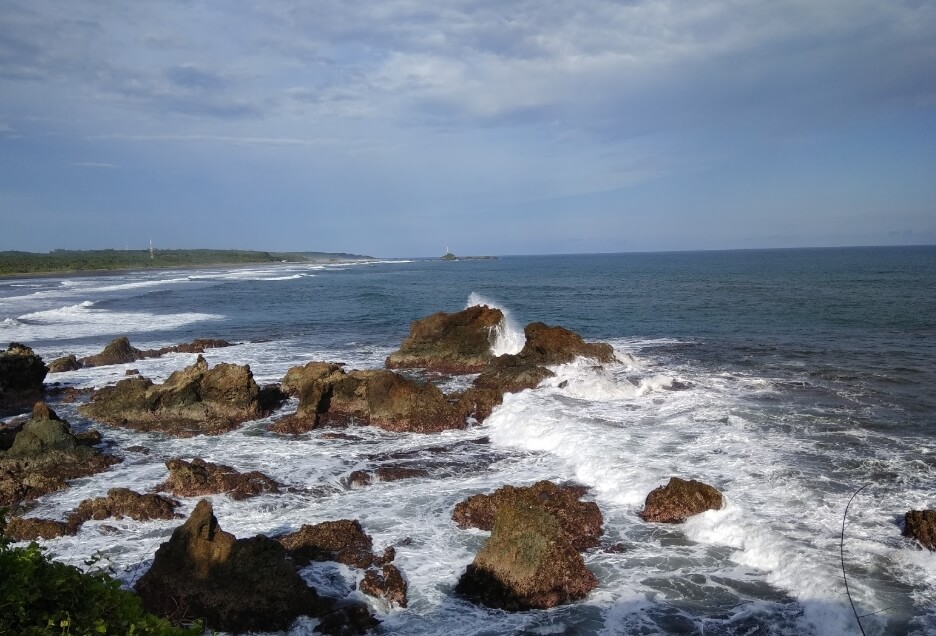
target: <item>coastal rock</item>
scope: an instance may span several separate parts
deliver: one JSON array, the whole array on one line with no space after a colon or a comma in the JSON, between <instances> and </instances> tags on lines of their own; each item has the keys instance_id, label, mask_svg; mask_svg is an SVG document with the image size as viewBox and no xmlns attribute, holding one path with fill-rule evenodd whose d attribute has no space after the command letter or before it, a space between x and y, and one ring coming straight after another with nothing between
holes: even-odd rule
<instances>
[{"instance_id":1,"label":"coastal rock","mask_svg":"<svg viewBox=\"0 0 936 636\"><path fill-rule=\"evenodd\" d=\"M928 509L924 510L916 510L908 511L905 515L905 524L903 532L903 536L916 540L925 548L931 551L936 551L936 510Z\"/></svg>"},{"instance_id":2,"label":"coastal rock","mask_svg":"<svg viewBox=\"0 0 936 636\"><path fill-rule=\"evenodd\" d=\"M172 519L177 517L175 510L179 505L178 501L156 494L141 494L127 488L114 488L109 490L106 497L100 497L81 501L77 509L68 518L69 525L76 527L91 519L100 520L112 517L119 520L128 517L137 521L147 521L157 519Z\"/></svg>"},{"instance_id":3,"label":"coastal rock","mask_svg":"<svg viewBox=\"0 0 936 636\"><path fill-rule=\"evenodd\" d=\"M409 335L402 343L399 350L391 354L386 360L387 368L424 368L447 373L473 373L481 371L494 357L491 351L492 336L505 317L499 309L484 306L473 306L453 314L441 312L412 322Z\"/></svg>"},{"instance_id":4,"label":"coastal rock","mask_svg":"<svg viewBox=\"0 0 936 636\"><path fill-rule=\"evenodd\" d=\"M154 350L144 350L144 355L149 358L156 357L160 357L168 353L188 353L203 354L207 349L221 348L233 346L233 344L223 339L195 339L192 342L169 346Z\"/></svg>"},{"instance_id":5,"label":"coastal rock","mask_svg":"<svg viewBox=\"0 0 936 636\"><path fill-rule=\"evenodd\" d=\"M385 599L391 606L407 607L407 595L408 585L401 572L395 565L387 563L379 570L374 568L367 570L359 587L362 592L373 597Z\"/></svg>"},{"instance_id":6,"label":"coastal rock","mask_svg":"<svg viewBox=\"0 0 936 636\"><path fill-rule=\"evenodd\" d=\"M10 447L0 453L0 505L15 504L65 488L68 480L95 474L118 462L118 458L102 454L90 446L94 443L95 436L89 434L85 440L74 434L67 422L60 419L53 410L40 401L34 407L30 418L17 433Z\"/></svg>"},{"instance_id":7,"label":"coastal rock","mask_svg":"<svg viewBox=\"0 0 936 636\"><path fill-rule=\"evenodd\" d=\"M491 536L461 577L455 592L481 605L512 611L550 608L560 604L584 598L597 584L597 579L585 566L582 556L571 544L556 517L542 508L523 505L503 505L496 512Z\"/></svg>"},{"instance_id":8,"label":"coastal rock","mask_svg":"<svg viewBox=\"0 0 936 636\"><path fill-rule=\"evenodd\" d=\"M58 358L49 363L48 367L50 373L58 373L72 371L82 368L82 364L73 353L66 356Z\"/></svg>"},{"instance_id":9,"label":"coastal rock","mask_svg":"<svg viewBox=\"0 0 936 636\"><path fill-rule=\"evenodd\" d=\"M518 357L532 363L549 365L570 363L577 357L592 358L602 363L609 363L615 360L613 349L608 343L587 343L578 335L571 331L560 326L549 326L539 322L527 324L524 330L526 342Z\"/></svg>"},{"instance_id":10,"label":"coastal rock","mask_svg":"<svg viewBox=\"0 0 936 636\"><path fill-rule=\"evenodd\" d=\"M179 437L187 437L199 434L220 434L233 429L243 422L261 417L264 413L260 400L260 391L248 366L222 363L211 368L200 354L195 364L175 372L161 385L154 384L147 378L134 376L94 392L89 402L78 409L82 415L113 425L144 431L156 431Z\"/></svg>"},{"instance_id":11,"label":"coastal rock","mask_svg":"<svg viewBox=\"0 0 936 636\"><path fill-rule=\"evenodd\" d=\"M176 621L203 618L208 628L234 632L287 630L297 617L304 615L316 616L322 614L325 607L315 590L307 586L291 564L283 547L275 541L261 535L246 539L238 539L221 529L214 515L210 502L202 500L197 505L188 520L174 531L170 540L162 544L157 551L152 565L134 586L146 610Z\"/></svg>"},{"instance_id":12,"label":"coastal rock","mask_svg":"<svg viewBox=\"0 0 936 636\"><path fill-rule=\"evenodd\" d=\"M156 487L156 491L166 491L181 497L203 496L210 494L226 493L235 500L240 500L266 493L279 493L280 484L259 471L240 473L229 466L207 462L199 458L195 458L190 462L177 458L168 460L166 464L170 474L167 480Z\"/></svg>"},{"instance_id":13,"label":"coastal rock","mask_svg":"<svg viewBox=\"0 0 936 636\"><path fill-rule=\"evenodd\" d=\"M363 486L371 484L375 480L383 482L391 482L405 479L429 477L431 472L423 468L415 468L397 465L384 465L371 472L360 470L353 471L348 478L349 483L353 485Z\"/></svg>"},{"instance_id":14,"label":"coastal rock","mask_svg":"<svg viewBox=\"0 0 936 636\"><path fill-rule=\"evenodd\" d=\"M322 362L312 361L303 366L292 367L287 372L281 384L282 391L291 396L300 397L300 402L307 407L312 407L312 412L318 412L318 401L314 396L306 395L315 384L322 384L322 380L326 380L331 377L343 375L343 363ZM321 388L315 392L321 392ZM328 384L327 380L324 384Z\"/></svg>"},{"instance_id":15,"label":"coastal rock","mask_svg":"<svg viewBox=\"0 0 936 636\"><path fill-rule=\"evenodd\" d=\"M0 351L0 415L30 404L41 398L43 391L43 383L49 368L43 363L42 358L35 354L31 348L13 341L5 351Z\"/></svg>"},{"instance_id":16,"label":"coastal rock","mask_svg":"<svg viewBox=\"0 0 936 636\"><path fill-rule=\"evenodd\" d=\"M502 507L535 507L546 511L555 519L570 545L577 550L584 550L598 545L602 531L603 517L596 503L579 501L586 491L585 487L574 485L559 485L545 480L528 487L505 486L490 494L474 495L457 504L452 515L453 520L461 528L471 527L492 531L497 513Z\"/></svg>"},{"instance_id":17,"label":"coastal rock","mask_svg":"<svg viewBox=\"0 0 936 636\"><path fill-rule=\"evenodd\" d=\"M649 522L678 523L684 522L690 516L701 513L707 510L719 510L723 504L722 494L712 486L695 480L684 480L677 477L672 477L666 486L661 486L655 489L647 496L644 509L640 514L642 519Z\"/></svg>"},{"instance_id":18,"label":"coastal rock","mask_svg":"<svg viewBox=\"0 0 936 636\"><path fill-rule=\"evenodd\" d=\"M39 539L49 540L63 536L75 534L76 528L65 522L38 518L32 518L12 517L4 529L5 537L14 541L35 541Z\"/></svg>"},{"instance_id":19,"label":"coastal rock","mask_svg":"<svg viewBox=\"0 0 936 636\"><path fill-rule=\"evenodd\" d=\"M312 525L303 525L298 531L276 537L297 564L303 565L313 561L333 561L360 568L367 568L374 564L375 557L372 551L372 538L364 532L358 520L338 520L324 522Z\"/></svg>"},{"instance_id":20,"label":"coastal rock","mask_svg":"<svg viewBox=\"0 0 936 636\"><path fill-rule=\"evenodd\" d=\"M501 404L505 393L515 393L534 388L547 378L553 377L554 373L545 367L538 365L516 355L504 355L496 358L488 365L474 381L469 389L463 393L459 400L459 409L468 416L472 416L479 422L484 421L491 413L493 408Z\"/></svg>"},{"instance_id":21,"label":"coastal rock","mask_svg":"<svg viewBox=\"0 0 936 636\"><path fill-rule=\"evenodd\" d=\"M122 364L137 361L147 357L143 351L132 346L125 335L116 339L109 343L105 347L100 353L82 358L79 360L81 367L95 367Z\"/></svg>"}]
</instances>

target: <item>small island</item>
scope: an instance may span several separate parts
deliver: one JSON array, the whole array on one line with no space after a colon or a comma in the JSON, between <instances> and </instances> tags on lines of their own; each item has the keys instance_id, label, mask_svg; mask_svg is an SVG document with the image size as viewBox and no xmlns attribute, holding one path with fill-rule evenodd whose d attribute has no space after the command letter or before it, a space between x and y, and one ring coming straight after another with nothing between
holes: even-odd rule
<instances>
[{"instance_id":1,"label":"small island","mask_svg":"<svg viewBox=\"0 0 936 636\"><path fill-rule=\"evenodd\" d=\"M439 260L446 261L475 260L497 260L497 256L457 256L448 250Z\"/></svg>"}]
</instances>

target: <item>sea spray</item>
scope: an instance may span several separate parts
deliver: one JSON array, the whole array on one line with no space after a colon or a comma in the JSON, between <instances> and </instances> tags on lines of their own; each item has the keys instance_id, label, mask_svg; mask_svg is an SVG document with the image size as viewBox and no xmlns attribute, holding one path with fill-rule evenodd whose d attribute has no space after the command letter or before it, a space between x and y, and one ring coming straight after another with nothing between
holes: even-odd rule
<instances>
[{"instance_id":1,"label":"sea spray","mask_svg":"<svg viewBox=\"0 0 936 636\"><path fill-rule=\"evenodd\" d=\"M474 306L485 306L501 310L504 316L503 320L494 330L492 341L492 353L497 356L508 354L517 354L522 350L525 343L525 337L522 329L517 325L509 311L500 304L485 298L473 291L469 296L466 304L466 308Z\"/></svg>"}]
</instances>

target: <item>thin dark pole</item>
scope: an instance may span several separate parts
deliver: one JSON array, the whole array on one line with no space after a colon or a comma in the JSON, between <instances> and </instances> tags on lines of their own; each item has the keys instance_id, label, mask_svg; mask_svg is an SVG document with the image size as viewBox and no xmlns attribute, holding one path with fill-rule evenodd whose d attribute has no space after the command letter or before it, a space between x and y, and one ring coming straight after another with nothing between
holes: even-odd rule
<instances>
[{"instance_id":1,"label":"thin dark pole","mask_svg":"<svg viewBox=\"0 0 936 636\"><path fill-rule=\"evenodd\" d=\"M845 529L848 509L854 499L869 484L865 484L856 491L849 500L846 506L843 514L842 527L840 541L840 553L841 563L846 592L862 636L866 636L854 603L851 596L848 584L845 566L844 555L844 549Z\"/></svg>"}]
</instances>

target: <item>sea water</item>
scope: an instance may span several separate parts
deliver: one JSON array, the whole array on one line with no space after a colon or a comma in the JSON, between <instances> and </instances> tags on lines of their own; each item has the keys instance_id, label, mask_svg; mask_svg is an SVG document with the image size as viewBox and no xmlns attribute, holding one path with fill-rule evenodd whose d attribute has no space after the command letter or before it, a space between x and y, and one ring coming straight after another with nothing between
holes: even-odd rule
<instances>
[{"instance_id":1,"label":"sea water","mask_svg":"<svg viewBox=\"0 0 936 636\"><path fill-rule=\"evenodd\" d=\"M508 396L482 425L433 435L395 434L367 427L350 429L353 439L329 439L320 430L293 438L267 432L268 422L297 407L293 399L276 414L221 436L179 440L100 425L80 417L74 404L51 403L76 428L98 427L123 463L40 500L32 515L61 519L84 498L102 496L113 486L148 491L166 477L166 459L199 457L243 470L261 470L294 490L237 502L223 495L212 497L221 526L239 537L293 531L303 524L357 517L378 549L396 544L396 562L409 582L409 608L391 608L356 591L361 572L333 562L304 567L302 575L323 593L371 602L387 633L440 635L553 634L856 634L859 629L844 586L840 547L844 509L856 489L866 486L849 507L844 537L844 564L852 597L866 634L936 633L936 557L899 536L903 513L936 505L936 247L908 247L524 257L448 262L424 260L143 272L0 280L0 341L22 341L48 361L63 354L94 354L113 338L126 334L137 348L154 348L207 337L238 343L205 353L208 362L248 363L260 384L280 381L288 368L314 360L343 361L351 368L379 368L418 317L480 303L502 308L507 316L491 343L496 354L516 352L523 346L522 325L535 321L566 326L588 339L611 342L618 361L601 366L585 359L561 366L537 388ZM543 479L584 484L605 517L603 545L584 554L600 585L583 601L547 611L509 613L477 607L453 595L454 585L488 534L456 527L450 517L455 504L470 495ZM87 522L77 536L42 542L54 557L81 566L92 556L131 585L147 569L155 551L179 521L108 520ZM722 490L726 504L679 525L647 524L637 517L647 493L673 476L703 480ZM193 354L170 354L160 359L49 375L46 382L85 388L116 382L130 366L158 382L194 360ZM389 461L430 468L431 477L351 487L347 476ZM447 391L467 387L469 378L434 378ZM296 623L291 633L307 633L314 619ZM195 507L195 498L183 500L183 514ZM126 450L143 445L149 454Z\"/></svg>"}]
</instances>

